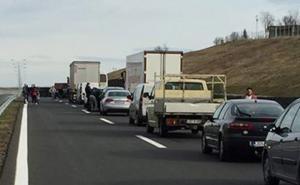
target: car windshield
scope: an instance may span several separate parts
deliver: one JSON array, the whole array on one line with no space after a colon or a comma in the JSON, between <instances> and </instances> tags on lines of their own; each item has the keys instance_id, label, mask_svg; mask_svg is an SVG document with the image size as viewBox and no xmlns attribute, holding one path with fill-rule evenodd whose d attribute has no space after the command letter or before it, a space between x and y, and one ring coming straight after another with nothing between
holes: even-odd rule
<instances>
[{"instance_id":1,"label":"car windshield","mask_svg":"<svg viewBox=\"0 0 300 185\"><path fill-rule=\"evenodd\" d=\"M110 97L128 97L126 96L130 95L130 93L126 91L111 91L113 92L109 92L108 95Z\"/></svg>"},{"instance_id":2,"label":"car windshield","mask_svg":"<svg viewBox=\"0 0 300 185\"><path fill-rule=\"evenodd\" d=\"M234 105L232 110L234 115L237 115L241 117L249 117L256 118L269 117L274 118L272 117L277 117L283 112L283 108L280 105L271 103L243 103L235 106Z\"/></svg>"},{"instance_id":3,"label":"car windshield","mask_svg":"<svg viewBox=\"0 0 300 185\"><path fill-rule=\"evenodd\" d=\"M165 89L168 90L184 90L182 89L187 90L203 90L203 85L202 83L192 82L167 82L165 85Z\"/></svg>"}]
</instances>

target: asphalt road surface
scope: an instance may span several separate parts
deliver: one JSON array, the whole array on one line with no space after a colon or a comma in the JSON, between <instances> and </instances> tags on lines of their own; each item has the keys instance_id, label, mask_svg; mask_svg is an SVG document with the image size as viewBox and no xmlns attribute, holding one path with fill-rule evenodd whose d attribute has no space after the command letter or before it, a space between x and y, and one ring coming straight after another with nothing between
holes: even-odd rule
<instances>
[{"instance_id":1,"label":"asphalt road surface","mask_svg":"<svg viewBox=\"0 0 300 185\"><path fill-rule=\"evenodd\" d=\"M42 99L40 105L29 105L28 112L28 146L29 184L36 185L156 185L263 185L263 180L261 167L259 161L247 159L239 159L234 162L220 162L216 155L203 155L200 151L200 135L194 136L187 132L177 132L170 134L168 138L160 138L155 134L146 134L144 127L129 125L127 116L118 115L102 117L97 113L85 113L80 106L75 107L69 104L48 99ZM137 137L136 135L145 137L162 145L155 146Z\"/></svg>"}]
</instances>

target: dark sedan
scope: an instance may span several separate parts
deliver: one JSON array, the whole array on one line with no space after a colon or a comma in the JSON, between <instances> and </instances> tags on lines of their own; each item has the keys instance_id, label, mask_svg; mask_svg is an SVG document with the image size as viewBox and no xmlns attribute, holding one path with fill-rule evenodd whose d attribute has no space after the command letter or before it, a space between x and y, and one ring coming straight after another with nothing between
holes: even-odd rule
<instances>
[{"instance_id":1,"label":"dark sedan","mask_svg":"<svg viewBox=\"0 0 300 185\"><path fill-rule=\"evenodd\" d=\"M281 180L289 182L295 184L300 185L300 98L291 104L276 121L274 126L268 134L266 140L266 142L263 154L263 164L264 180L266 185L278 185Z\"/></svg>"},{"instance_id":2,"label":"dark sedan","mask_svg":"<svg viewBox=\"0 0 300 185\"><path fill-rule=\"evenodd\" d=\"M219 150L219 157L221 161L229 160L232 154L239 152L243 152L244 155L254 153L260 154L263 148L265 139L268 132L271 128L273 123L280 115L283 111L283 107L276 102L268 100L248 100L243 99L239 100L230 100L225 102L219 106L214 114L212 119L208 120L204 125L202 137L202 153L211 153L213 149Z\"/></svg>"}]
</instances>

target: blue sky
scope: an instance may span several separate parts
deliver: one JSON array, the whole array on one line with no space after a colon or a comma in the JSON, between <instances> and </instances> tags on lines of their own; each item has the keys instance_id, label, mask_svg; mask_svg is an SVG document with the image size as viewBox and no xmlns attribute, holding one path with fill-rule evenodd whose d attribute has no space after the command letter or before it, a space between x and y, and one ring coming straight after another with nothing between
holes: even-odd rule
<instances>
[{"instance_id":1,"label":"blue sky","mask_svg":"<svg viewBox=\"0 0 300 185\"><path fill-rule=\"evenodd\" d=\"M127 55L131 54L160 45L166 44L170 48L187 51L197 50L211 46L215 37L228 35L231 31L240 31L245 28L250 33L255 31L255 16L264 11L269 11L278 18L290 11L300 6L300 0L253 0L249 1L233 0L163 0L154 0L150 1L140 0L53 0L49 1L41 0L0 0L0 86L15 86L17 82L16 73L12 63L26 59L27 66L25 71L24 78L27 83L33 83L43 86L48 86L55 82L63 82L69 74L69 64L74 60L102 60L102 72L108 72L115 68L125 67L125 59ZM259 29L262 30L261 23Z\"/></svg>"}]
</instances>

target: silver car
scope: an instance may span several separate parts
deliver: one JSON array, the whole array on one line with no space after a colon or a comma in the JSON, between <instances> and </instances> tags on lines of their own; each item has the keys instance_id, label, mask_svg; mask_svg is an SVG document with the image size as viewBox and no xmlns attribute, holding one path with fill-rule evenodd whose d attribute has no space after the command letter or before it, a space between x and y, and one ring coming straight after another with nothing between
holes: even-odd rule
<instances>
[{"instance_id":1,"label":"silver car","mask_svg":"<svg viewBox=\"0 0 300 185\"><path fill-rule=\"evenodd\" d=\"M100 114L105 115L108 113L124 113L128 114L129 112L129 108L131 101L129 98L130 94L130 92L126 90L110 90L105 93L104 97L100 102Z\"/></svg>"}]
</instances>

